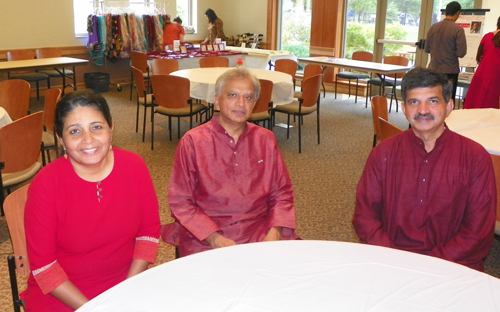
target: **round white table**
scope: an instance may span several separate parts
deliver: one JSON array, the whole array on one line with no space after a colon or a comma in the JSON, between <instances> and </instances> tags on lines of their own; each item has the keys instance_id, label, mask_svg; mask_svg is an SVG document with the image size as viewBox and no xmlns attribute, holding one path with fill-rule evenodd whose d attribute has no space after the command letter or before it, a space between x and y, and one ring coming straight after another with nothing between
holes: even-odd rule
<instances>
[{"instance_id":1,"label":"round white table","mask_svg":"<svg viewBox=\"0 0 500 312\"><path fill-rule=\"evenodd\" d=\"M173 75L190 79L190 94L192 98L200 99L210 103L214 103L214 95L215 83L218 77L232 68L220 68L197 68L181 70L173 72L169 75ZM247 69L259 79L266 79L272 81L274 85L272 96L272 100L274 105L284 104L292 102L294 94L292 77L289 75L284 73L260 69Z\"/></svg>"},{"instance_id":2,"label":"round white table","mask_svg":"<svg viewBox=\"0 0 500 312\"><path fill-rule=\"evenodd\" d=\"M500 109L487 108L489 109L471 109L453 110L445 121L449 129L475 141L482 145L490 154L496 154L500 155Z\"/></svg>"},{"instance_id":3,"label":"round white table","mask_svg":"<svg viewBox=\"0 0 500 312\"><path fill-rule=\"evenodd\" d=\"M12 120L6 111L3 107L0 107L0 127L1 127L7 124L12 122Z\"/></svg>"},{"instance_id":4,"label":"round white table","mask_svg":"<svg viewBox=\"0 0 500 312\"><path fill-rule=\"evenodd\" d=\"M382 247L343 242L299 240L248 244L208 251L182 258L157 266L110 289L81 307L77 312L144 311L253 311L315 311L369 311L373 312L380 311L431 311L497 311L500 306L500 280L488 275L451 262L432 257Z\"/></svg>"}]
</instances>

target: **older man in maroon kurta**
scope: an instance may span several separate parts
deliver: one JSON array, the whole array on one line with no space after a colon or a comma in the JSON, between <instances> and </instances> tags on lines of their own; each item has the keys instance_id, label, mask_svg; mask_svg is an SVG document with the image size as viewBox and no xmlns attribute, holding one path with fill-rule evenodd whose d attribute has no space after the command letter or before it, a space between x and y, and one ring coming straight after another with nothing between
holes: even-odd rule
<instances>
[{"instance_id":1,"label":"older man in maroon kurta","mask_svg":"<svg viewBox=\"0 0 500 312\"><path fill-rule=\"evenodd\" d=\"M176 152L170 183L168 198L171 211L176 223L163 226L162 237L167 242L178 246L179 254L183 256L210 249L245 243L298 238L294 232L295 222L294 195L290 178L273 133L265 128L246 122L251 113L259 92L258 80L243 69L235 69L221 76L216 84L216 107L220 109L220 114L213 117L211 121L187 132L181 140Z\"/></svg>"}]
</instances>

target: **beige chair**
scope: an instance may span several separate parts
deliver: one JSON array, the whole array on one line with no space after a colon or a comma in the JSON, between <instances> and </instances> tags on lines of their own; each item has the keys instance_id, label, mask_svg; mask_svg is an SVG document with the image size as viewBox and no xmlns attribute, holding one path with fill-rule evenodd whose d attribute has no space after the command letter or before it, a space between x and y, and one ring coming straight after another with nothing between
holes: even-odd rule
<instances>
[{"instance_id":1,"label":"beige chair","mask_svg":"<svg viewBox=\"0 0 500 312\"><path fill-rule=\"evenodd\" d=\"M29 70L22 71L10 72L8 74L9 79L21 79L25 80L29 82L36 82L37 101L39 98L39 82L45 80L47 81L47 86L50 86L50 79L48 75L43 73ZM35 59L35 52L30 50L13 50L7 52L7 60L9 61L26 60Z\"/></svg>"},{"instance_id":2,"label":"beige chair","mask_svg":"<svg viewBox=\"0 0 500 312\"><path fill-rule=\"evenodd\" d=\"M175 71L179 70L179 61L175 59L164 59L156 58L158 59L154 59L151 63L151 69L152 75L167 75Z\"/></svg>"},{"instance_id":3,"label":"beige chair","mask_svg":"<svg viewBox=\"0 0 500 312\"><path fill-rule=\"evenodd\" d=\"M43 123L43 112L37 112L14 121L0 128L0 164L1 171L0 180L2 187L0 198L2 206L3 204L5 190L9 191L12 188L30 179L35 176L42 166L38 161L42 139Z\"/></svg>"},{"instance_id":4,"label":"beige chair","mask_svg":"<svg viewBox=\"0 0 500 312\"><path fill-rule=\"evenodd\" d=\"M73 66L73 70L66 69L63 67L59 69L53 68L55 69L44 69L39 71L49 76L48 84L48 88L52 87L50 83L50 78L62 78L62 88L63 94L66 87L70 87L76 90L76 83L74 78L75 66ZM39 48L35 50L37 60L38 59L62 57L62 51L58 48ZM73 84L66 85L66 78L73 80Z\"/></svg>"},{"instance_id":5,"label":"beige chair","mask_svg":"<svg viewBox=\"0 0 500 312\"><path fill-rule=\"evenodd\" d=\"M350 71L343 71L336 74L335 85L335 100L337 97L337 81L339 78L343 79L347 79L349 83L349 98L351 95L351 80L356 80L355 103L357 103L358 90L359 84L359 80L365 80L371 77L366 73L362 73ZM364 51L357 51L352 54L352 60L356 60L363 61L372 62L374 57L373 53Z\"/></svg>"},{"instance_id":6,"label":"beige chair","mask_svg":"<svg viewBox=\"0 0 500 312\"><path fill-rule=\"evenodd\" d=\"M296 78L297 64L298 63L293 60L287 59L280 59L275 61L275 71L282 72L291 75L293 83L295 90L295 82Z\"/></svg>"},{"instance_id":7,"label":"beige chair","mask_svg":"<svg viewBox=\"0 0 500 312\"><path fill-rule=\"evenodd\" d=\"M229 67L229 59L225 57L217 56L210 56L206 57L201 57L199 60L199 64L200 68L219 67Z\"/></svg>"},{"instance_id":8,"label":"beige chair","mask_svg":"<svg viewBox=\"0 0 500 312\"><path fill-rule=\"evenodd\" d=\"M30 90L31 86L28 82L22 79L11 79L9 80L5 80L0 82L0 106L4 108L10 116L12 120L16 120L25 116L29 114L30 96Z\"/></svg>"},{"instance_id":9,"label":"beige chair","mask_svg":"<svg viewBox=\"0 0 500 312\"><path fill-rule=\"evenodd\" d=\"M139 51L131 51L130 54L130 64L138 69L142 72L143 78L145 81L147 89L149 89L150 79L150 72L148 63L148 59L146 53ZM132 94L133 82L135 81L134 76L134 75L131 68L131 76L130 81L131 85L130 92L130 100L132 100Z\"/></svg>"},{"instance_id":10,"label":"beige chair","mask_svg":"<svg viewBox=\"0 0 500 312\"><path fill-rule=\"evenodd\" d=\"M275 119L275 112L287 114L287 139L289 138L290 120L291 115L299 117L297 123L298 127L299 153L301 153L301 126L303 122L303 116L316 112L317 114L317 128L318 144L320 144L320 101L319 94L320 92L322 75L318 75L307 78L303 81L302 88L303 88L302 97L295 101L289 104L279 105L273 108L272 112L273 118L273 124Z\"/></svg>"},{"instance_id":11,"label":"beige chair","mask_svg":"<svg viewBox=\"0 0 500 312\"><path fill-rule=\"evenodd\" d=\"M379 117L385 120L388 120L388 107L387 98L380 96L374 96L371 100L372 116L374 129L373 146L374 148L380 140Z\"/></svg>"},{"instance_id":12,"label":"beige chair","mask_svg":"<svg viewBox=\"0 0 500 312\"><path fill-rule=\"evenodd\" d=\"M251 115L247 121L258 124L262 121L264 127L267 120L268 129L271 129L271 110L273 106L272 97L272 93L274 85L272 81L263 79L259 79L261 89L260 90L260 94L258 99L255 105Z\"/></svg>"},{"instance_id":13,"label":"beige chair","mask_svg":"<svg viewBox=\"0 0 500 312\"><path fill-rule=\"evenodd\" d=\"M58 142L57 137L55 131L55 109L58 102L62 93L60 89L56 88L52 88L45 91L44 107L44 111L43 126L44 130L42 136L42 145L41 149L42 157L42 163L44 167L47 163L46 158L47 157L49 164L51 161L50 151L54 150L57 158L59 156L58 149Z\"/></svg>"},{"instance_id":14,"label":"beige chair","mask_svg":"<svg viewBox=\"0 0 500 312\"><path fill-rule=\"evenodd\" d=\"M180 140L180 117L190 117L190 129L192 128L193 120L193 116L205 111L207 108L206 106L198 103L194 103L190 97L190 81L186 78L168 75L153 75L151 78L152 86L155 91L154 100L155 107L152 115L151 140L151 149L154 149L154 114L160 114L168 117L169 138L172 140L172 117L176 117L178 121L178 137Z\"/></svg>"},{"instance_id":15,"label":"beige chair","mask_svg":"<svg viewBox=\"0 0 500 312\"><path fill-rule=\"evenodd\" d=\"M28 184L15 191L6 198L4 203L5 213L5 217L9 232L13 251L13 255L9 255L7 259L11 288L13 303L15 312L21 312L21 306L24 312L24 303L19 296L19 291L17 281L17 276L27 278L30 273L29 259L28 259L24 220L25 204L27 200Z\"/></svg>"},{"instance_id":16,"label":"beige chair","mask_svg":"<svg viewBox=\"0 0 500 312\"><path fill-rule=\"evenodd\" d=\"M491 154L493 165L495 175L497 194L497 212L496 216L495 233L496 235L500 235L500 155Z\"/></svg>"},{"instance_id":17,"label":"beige chair","mask_svg":"<svg viewBox=\"0 0 500 312\"><path fill-rule=\"evenodd\" d=\"M378 136L379 138L379 142L381 142L403 132L401 129L388 122L388 121L380 117L378 117L379 125L379 132Z\"/></svg>"},{"instance_id":18,"label":"beige chair","mask_svg":"<svg viewBox=\"0 0 500 312\"><path fill-rule=\"evenodd\" d=\"M304 68L303 74L302 81L310 77L317 75L321 75L323 71L322 67L320 65L312 64L307 64ZM301 87L301 91L293 93L295 98L300 98L302 95L302 89Z\"/></svg>"},{"instance_id":19,"label":"beige chair","mask_svg":"<svg viewBox=\"0 0 500 312\"><path fill-rule=\"evenodd\" d=\"M154 108L153 99L153 93L148 93L148 89L146 88L145 81L143 77L143 72L134 66L131 66L137 93L137 100L136 123L136 132L138 132L139 113L139 109L141 105L144 107L143 126L143 130L142 141L145 142L145 133L147 110L149 108L151 108L151 122L153 119L153 106Z\"/></svg>"}]
</instances>

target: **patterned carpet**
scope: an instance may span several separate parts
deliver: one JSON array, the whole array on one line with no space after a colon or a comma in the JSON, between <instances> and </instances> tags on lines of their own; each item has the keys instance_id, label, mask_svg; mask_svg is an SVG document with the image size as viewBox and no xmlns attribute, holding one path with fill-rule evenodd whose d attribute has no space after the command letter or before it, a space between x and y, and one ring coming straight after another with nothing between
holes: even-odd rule
<instances>
[{"instance_id":1,"label":"patterned carpet","mask_svg":"<svg viewBox=\"0 0 500 312\"><path fill-rule=\"evenodd\" d=\"M351 220L353 212L356 186L372 145L373 129L370 109L365 108L364 98L360 98L355 105L353 97L341 96L334 100L334 93L327 93L326 98L321 98L321 145L316 144L316 119L314 115L305 116L304 123L302 154L298 154L297 127L291 128L290 139L286 140L286 129L275 127L274 131L291 175L294 186L296 198L297 232L303 239L314 240L329 240L357 242L357 237L352 229ZM146 142L141 142L142 133L135 133L135 101L128 100L129 90L126 85L121 93L113 89L104 94L110 105L115 124L115 131L113 145L140 154L148 164L155 186L160 204L162 223L171 222L166 196L173 157L177 143L176 121L174 123L174 140L169 142L166 118L161 116L156 118L155 127L155 151L150 150L150 122L147 123ZM4 217L0 217L0 256L5 260L0 260L0 311L10 311L12 305L6 260L6 256L12 251ZM500 240L496 237L492 251L486 262L488 274L500 277ZM161 264L174 258L174 249L166 244L161 244L156 264ZM409 126L402 113L393 111L390 115L390 121L405 130ZM32 112L41 109L42 100L32 102ZM185 132L189 125L187 120L181 120L181 133ZM286 122L285 116L278 116L277 122ZM20 289L24 288L25 281L20 280Z\"/></svg>"}]
</instances>

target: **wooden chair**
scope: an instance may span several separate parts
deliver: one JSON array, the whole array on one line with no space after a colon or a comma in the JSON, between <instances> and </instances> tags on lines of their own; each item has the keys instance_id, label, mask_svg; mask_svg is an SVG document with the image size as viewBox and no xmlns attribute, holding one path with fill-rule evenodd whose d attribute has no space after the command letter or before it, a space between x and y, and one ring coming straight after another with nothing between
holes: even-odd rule
<instances>
[{"instance_id":1,"label":"wooden chair","mask_svg":"<svg viewBox=\"0 0 500 312\"><path fill-rule=\"evenodd\" d=\"M394 73L396 74L384 75L379 75L379 78L372 78L367 81L367 90L366 107L367 105L368 98L371 94L371 86L376 85L380 87L379 95L391 95L391 99L389 107L389 112L391 112L393 96L396 102L396 112L398 112L398 101L396 93L396 88L400 85L405 73ZM383 63L388 64L404 66L408 66L409 61L407 58L400 56L388 56L383 59ZM384 94L386 87L390 87L392 90L390 93Z\"/></svg>"},{"instance_id":2,"label":"wooden chair","mask_svg":"<svg viewBox=\"0 0 500 312\"><path fill-rule=\"evenodd\" d=\"M373 146L374 148L380 140L380 134L379 136L380 131L379 124L379 117L385 120L388 120L388 113L387 98L380 96L374 96L371 100L372 116L374 129Z\"/></svg>"},{"instance_id":3,"label":"wooden chair","mask_svg":"<svg viewBox=\"0 0 500 312\"><path fill-rule=\"evenodd\" d=\"M152 75L167 75L175 71L179 70L179 61L175 59L161 59L157 58L152 61L151 65L151 69Z\"/></svg>"},{"instance_id":4,"label":"wooden chair","mask_svg":"<svg viewBox=\"0 0 500 312\"><path fill-rule=\"evenodd\" d=\"M16 275L23 277L28 277L30 273L29 259L28 259L26 238L25 233L24 218L25 206L29 184L28 184L15 191L6 198L4 204L6 222L9 230L13 251L13 255L8 255L7 260L10 280L14 312L21 312L21 306L24 311L24 302L19 296L19 292Z\"/></svg>"},{"instance_id":5,"label":"wooden chair","mask_svg":"<svg viewBox=\"0 0 500 312\"><path fill-rule=\"evenodd\" d=\"M304 68L302 81L310 77L317 75L321 75L323 71L322 67L320 65L312 64L307 64ZM302 95L302 89L301 87L301 91L295 92L294 95L295 98L300 98ZM324 87L322 83L323 89Z\"/></svg>"},{"instance_id":6,"label":"wooden chair","mask_svg":"<svg viewBox=\"0 0 500 312\"><path fill-rule=\"evenodd\" d=\"M349 83L349 98L351 94L351 80L356 80L355 103L357 103L358 90L359 84L359 80L369 79L370 78L369 74L349 71L343 71L336 74L335 85L335 100L337 97L337 83L339 78L343 79L347 79ZM364 51L357 51L352 54L352 60L356 60L372 62L374 57L373 53Z\"/></svg>"},{"instance_id":7,"label":"wooden chair","mask_svg":"<svg viewBox=\"0 0 500 312\"><path fill-rule=\"evenodd\" d=\"M298 63L293 60L287 59L280 59L275 61L275 71L277 71L285 73L291 75L292 77L293 84L295 90L295 82L296 78L297 64Z\"/></svg>"},{"instance_id":8,"label":"wooden chair","mask_svg":"<svg viewBox=\"0 0 500 312\"><path fill-rule=\"evenodd\" d=\"M62 91L63 95L66 87L70 87L74 90L76 90L76 85L74 77L75 67L74 65L72 70L66 69L63 67L60 69L44 69L39 71L49 76L48 84L48 88L51 88L50 78L62 78ZM36 57L37 59L50 58L62 57L62 51L58 48L39 48L35 50ZM66 78L73 80L73 84L66 85Z\"/></svg>"},{"instance_id":9,"label":"wooden chair","mask_svg":"<svg viewBox=\"0 0 500 312\"><path fill-rule=\"evenodd\" d=\"M287 114L288 119L287 122L287 139L289 138L290 120L291 115L299 117L297 122L298 126L299 148L299 153L301 153L301 126L303 122L303 116L310 114L316 111L317 115L317 126L318 144L320 144L320 101L319 94L320 92L322 75L315 75L304 80L302 86L303 88L302 97L295 101L289 104L279 105L273 108L272 113L274 122L276 112Z\"/></svg>"},{"instance_id":10,"label":"wooden chair","mask_svg":"<svg viewBox=\"0 0 500 312\"><path fill-rule=\"evenodd\" d=\"M10 79L21 79L25 80L29 82L36 82L37 101L39 98L39 82L45 80L47 81L47 86L51 87L50 86L50 79L48 75L40 72L31 71L30 69L25 71L9 72L7 77ZM7 61L26 60L35 59L35 52L30 50L13 50L7 52Z\"/></svg>"},{"instance_id":11,"label":"wooden chair","mask_svg":"<svg viewBox=\"0 0 500 312\"><path fill-rule=\"evenodd\" d=\"M153 94L148 92L144 81L143 72L134 66L131 66L137 93L137 100L136 123L136 132L138 132L139 113L139 109L141 105L144 107L143 125L142 130L143 130L142 137L142 141L145 142L145 133L147 110L149 108L151 108L151 122L153 119L153 106L154 108L153 99Z\"/></svg>"},{"instance_id":12,"label":"wooden chair","mask_svg":"<svg viewBox=\"0 0 500 312\"><path fill-rule=\"evenodd\" d=\"M150 80L150 73L149 69L148 60L146 53L139 51L131 51L130 54L130 60L131 66L133 66L140 70L142 72L143 78L145 81L147 86L149 86ZM130 100L132 100L132 94L133 82L135 81L134 76L131 69L131 76L130 80L131 84L130 95Z\"/></svg>"},{"instance_id":13,"label":"wooden chair","mask_svg":"<svg viewBox=\"0 0 500 312\"><path fill-rule=\"evenodd\" d=\"M178 121L178 137L180 140L180 117L190 117L190 129L192 128L193 120L193 116L204 111L208 108L205 105L193 102L190 96L190 81L186 78L168 75L153 75L151 78L152 86L155 91L154 98L154 104L158 105L153 108L151 134L151 149L154 149L154 114L160 114L168 117L169 138L172 140L172 117L176 117Z\"/></svg>"},{"instance_id":14,"label":"wooden chair","mask_svg":"<svg viewBox=\"0 0 500 312\"><path fill-rule=\"evenodd\" d=\"M379 138L379 142L381 142L403 132L403 130L402 130L380 117L378 118L379 124L379 132L378 136Z\"/></svg>"},{"instance_id":15,"label":"wooden chair","mask_svg":"<svg viewBox=\"0 0 500 312\"><path fill-rule=\"evenodd\" d=\"M43 123L43 112L37 112L14 121L0 128L0 167L1 171L0 180L2 187L2 191L0 197L0 203L3 205L5 190L9 191L12 188L32 178L39 171L42 166L38 161L42 139Z\"/></svg>"},{"instance_id":16,"label":"wooden chair","mask_svg":"<svg viewBox=\"0 0 500 312\"><path fill-rule=\"evenodd\" d=\"M31 86L26 80L20 79L12 79L8 80L0 81L0 106L4 108L12 119L14 120L21 118L29 114L30 96L30 90Z\"/></svg>"},{"instance_id":17,"label":"wooden chair","mask_svg":"<svg viewBox=\"0 0 500 312\"><path fill-rule=\"evenodd\" d=\"M229 67L229 59L225 57L217 56L210 56L206 57L201 57L199 60L199 64L200 68L219 67Z\"/></svg>"},{"instance_id":18,"label":"wooden chair","mask_svg":"<svg viewBox=\"0 0 500 312\"><path fill-rule=\"evenodd\" d=\"M493 165L496 183L497 197L497 212L496 216L495 233L496 235L500 235L500 155L492 154L491 154Z\"/></svg>"},{"instance_id":19,"label":"wooden chair","mask_svg":"<svg viewBox=\"0 0 500 312\"><path fill-rule=\"evenodd\" d=\"M56 88L52 88L45 91L44 107L44 111L43 126L44 130L42 134L42 145L41 149L42 157L42 163L44 167L47 163L46 158L47 157L49 164L51 161L50 151L54 150L57 158L59 156L58 149L58 142L57 137L55 131L55 109L58 102L62 93L60 89Z\"/></svg>"},{"instance_id":20,"label":"wooden chair","mask_svg":"<svg viewBox=\"0 0 500 312\"><path fill-rule=\"evenodd\" d=\"M263 121L263 126L265 126L266 120L268 125L268 129L271 129L271 110L273 106L272 97L272 93L274 85L272 81L263 79L259 79L261 89L260 90L260 94L258 99L255 105L251 115L247 121L257 124Z\"/></svg>"}]
</instances>

